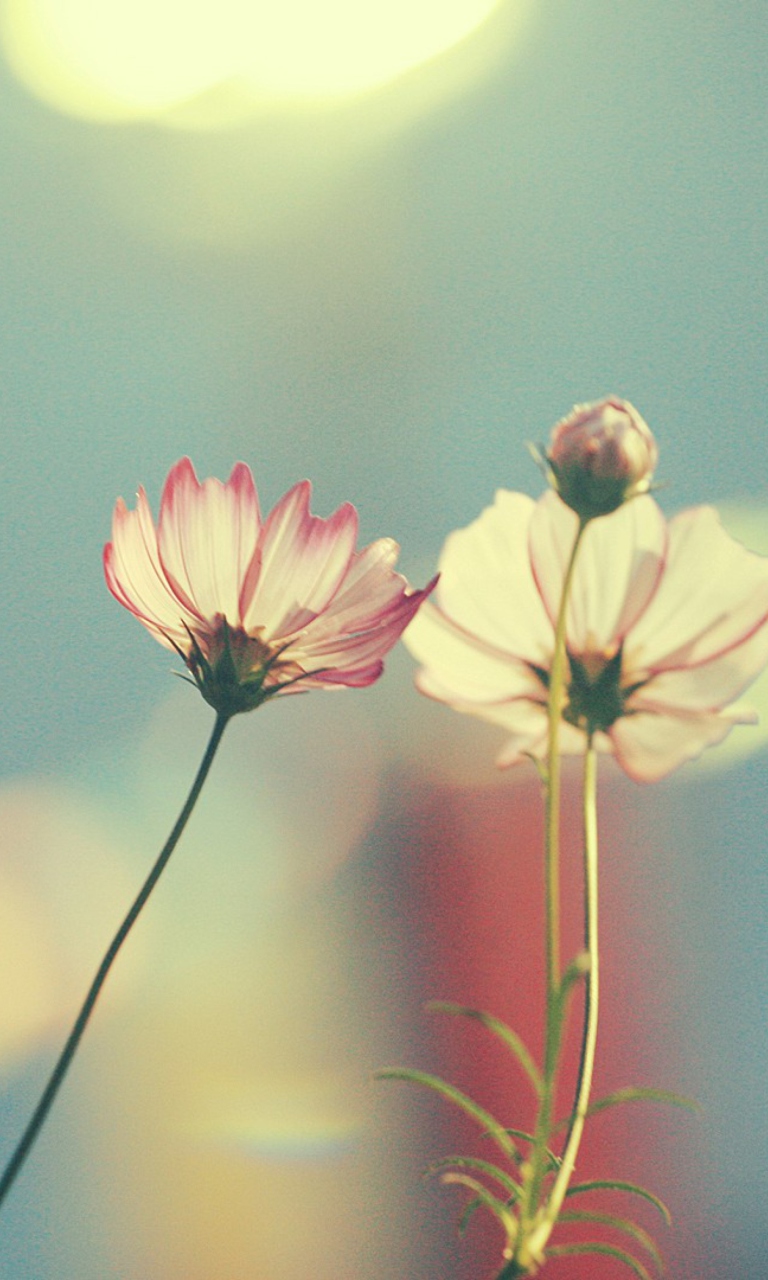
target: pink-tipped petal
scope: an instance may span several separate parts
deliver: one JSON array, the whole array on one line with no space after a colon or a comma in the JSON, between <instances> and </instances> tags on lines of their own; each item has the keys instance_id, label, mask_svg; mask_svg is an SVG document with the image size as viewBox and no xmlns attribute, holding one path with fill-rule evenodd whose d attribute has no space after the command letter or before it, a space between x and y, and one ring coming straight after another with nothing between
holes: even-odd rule
<instances>
[{"instance_id":1,"label":"pink-tipped petal","mask_svg":"<svg viewBox=\"0 0 768 1280\"><path fill-rule=\"evenodd\" d=\"M382 538L351 557L346 574L326 609L308 625L307 630L315 639L325 635L363 631L382 624L393 614L398 614L404 597L409 594L407 580L392 568L400 548L392 539Z\"/></svg>"},{"instance_id":2,"label":"pink-tipped petal","mask_svg":"<svg viewBox=\"0 0 768 1280\"><path fill-rule=\"evenodd\" d=\"M233 625L238 625L241 587L256 549L260 519L256 491L249 469L242 463L237 464L226 485L213 477L200 484L189 458L182 458L170 471L163 490L158 525L158 547L164 571L176 592L202 619L210 620L221 614Z\"/></svg>"},{"instance_id":3,"label":"pink-tipped petal","mask_svg":"<svg viewBox=\"0 0 768 1280\"><path fill-rule=\"evenodd\" d=\"M577 653L612 653L647 607L657 589L664 566L666 549L666 525L654 499L643 495L628 502L611 514L589 521L579 551L571 592L567 623L568 648ZM551 491L538 502L530 526L530 554L534 574L551 620L556 619L564 576L578 526L577 516Z\"/></svg>"},{"instance_id":4,"label":"pink-tipped petal","mask_svg":"<svg viewBox=\"0 0 768 1280\"><path fill-rule=\"evenodd\" d=\"M665 713L662 709L643 711L619 719L613 726L610 733L618 763L636 782L654 782L664 777L686 762L699 756L704 749L723 741L736 723L745 723L746 713L737 707L722 713Z\"/></svg>"},{"instance_id":5,"label":"pink-tipped petal","mask_svg":"<svg viewBox=\"0 0 768 1280\"><path fill-rule=\"evenodd\" d=\"M328 519L312 516L309 511L311 487L306 480L292 488L276 505L266 520L259 543L260 569L258 582L244 619L246 630L262 627L272 636L286 636L303 627L326 608L345 577L354 549L357 533L357 513L351 504L344 504Z\"/></svg>"},{"instance_id":6,"label":"pink-tipped petal","mask_svg":"<svg viewBox=\"0 0 768 1280\"><path fill-rule=\"evenodd\" d=\"M383 659L377 659L364 665L352 667L348 670L341 668L332 668L328 670L320 670L314 675L308 676L299 687L310 688L360 688L367 687L379 679L384 669Z\"/></svg>"},{"instance_id":7,"label":"pink-tipped petal","mask_svg":"<svg viewBox=\"0 0 768 1280\"><path fill-rule=\"evenodd\" d=\"M659 670L703 663L746 639L768 616L768 560L746 550L723 530L714 508L700 507L682 513L671 520L667 565L657 593L627 637L627 651L634 668Z\"/></svg>"},{"instance_id":8,"label":"pink-tipped petal","mask_svg":"<svg viewBox=\"0 0 768 1280\"><path fill-rule=\"evenodd\" d=\"M130 511L121 498L116 504L113 520L112 541L104 548L104 567L107 584L113 595L141 621L161 643L172 649L171 639L184 646L188 639L183 623L194 626L198 619L177 596L165 575L160 561L154 525L145 492L140 488L135 509Z\"/></svg>"},{"instance_id":9,"label":"pink-tipped petal","mask_svg":"<svg viewBox=\"0 0 768 1280\"><path fill-rule=\"evenodd\" d=\"M531 515L528 532L528 552L532 574L552 627L555 626L565 572L578 528L578 516L554 493L550 491L543 495L535 505Z\"/></svg>"},{"instance_id":10,"label":"pink-tipped petal","mask_svg":"<svg viewBox=\"0 0 768 1280\"><path fill-rule=\"evenodd\" d=\"M768 626L760 626L747 639L704 663L677 669L663 669L656 674L629 699L628 707L642 706L647 701L669 708L684 708L691 711L717 711L731 703L749 687L768 661Z\"/></svg>"},{"instance_id":11,"label":"pink-tipped petal","mask_svg":"<svg viewBox=\"0 0 768 1280\"><path fill-rule=\"evenodd\" d=\"M504 651L540 665L548 664L555 636L532 574L528 554L528 532L536 504L525 495L499 490L492 506L487 508L472 524L449 535L440 558L438 600L442 610L464 628Z\"/></svg>"},{"instance_id":12,"label":"pink-tipped petal","mask_svg":"<svg viewBox=\"0 0 768 1280\"><path fill-rule=\"evenodd\" d=\"M290 653L307 670L324 668L323 682L338 678L342 683L349 683L349 677L360 671L364 671L383 658L395 644L434 585L434 580L424 591L402 592L398 607L389 609L383 618L379 618L366 630L354 630L348 634L318 630L315 624L309 625L291 646Z\"/></svg>"}]
</instances>

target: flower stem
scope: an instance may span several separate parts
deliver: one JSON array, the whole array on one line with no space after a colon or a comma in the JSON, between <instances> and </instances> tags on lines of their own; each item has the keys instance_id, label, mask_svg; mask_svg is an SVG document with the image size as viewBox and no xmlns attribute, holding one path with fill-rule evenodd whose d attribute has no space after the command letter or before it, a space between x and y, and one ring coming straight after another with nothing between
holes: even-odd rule
<instances>
[{"instance_id":1,"label":"flower stem","mask_svg":"<svg viewBox=\"0 0 768 1280\"><path fill-rule=\"evenodd\" d=\"M565 699L567 662L566 641L567 609L578 551L588 521L580 520L564 577L556 622L554 648L548 688L548 734L545 818L545 873L547 1002L543 1086L530 1162L530 1171L521 1216L520 1244L523 1254L521 1262L536 1261L528 1251L527 1235L536 1213L545 1170L552 1123L552 1112L564 1010L563 987L560 963L560 773L559 728Z\"/></svg>"},{"instance_id":2,"label":"flower stem","mask_svg":"<svg viewBox=\"0 0 768 1280\"><path fill-rule=\"evenodd\" d=\"M550 1191L542 1221L529 1243L534 1251L541 1252L556 1222L575 1164L588 1108L595 1058L598 1022L599 994L598 897L598 844L596 799L597 781L597 756L590 734L584 761L584 793L583 797L584 855L585 948L588 958L585 981L584 1027L573 1114L560 1165Z\"/></svg>"},{"instance_id":3,"label":"flower stem","mask_svg":"<svg viewBox=\"0 0 768 1280\"><path fill-rule=\"evenodd\" d=\"M554 651L549 684L547 713L548 717L547 781L545 822L546 830L546 918L548 1006L559 992L561 980L559 938L560 902L559 878L560 794L560 773L559 730L565 694L567 661L566 644L566 630L567 610L577 555L587 522L580 521L565 574L556 624Z\"/></svg>"},{"instance_id":4,"label":"flower stem","mask_svg":"<svg viewBox=\"0 0 768 1280\"><path fill-rule=\"evenodd\" d=\"M143 908L169 860L191 814L204 784L229 719L227 715L219 714L189 795L171 832L142 887L105 954L46 1086L30 1119L0 1179L0 1206L3 1203L26 1159L43 1125L76 1052L99 995L116 956Z\"/></svg>"}]
</instances>

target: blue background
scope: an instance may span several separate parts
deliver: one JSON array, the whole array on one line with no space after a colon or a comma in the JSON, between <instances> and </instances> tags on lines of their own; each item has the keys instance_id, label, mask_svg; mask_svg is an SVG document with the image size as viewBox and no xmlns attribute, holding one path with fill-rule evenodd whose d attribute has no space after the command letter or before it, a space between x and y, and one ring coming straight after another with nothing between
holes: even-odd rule
<instances>
[{"instance_id":1,"label":"blue background","mask_svg":"<svg viewBox=\"0 0 768 1280\"><path fill-rule=\"evenodd\" d=\"M155 506L169 465L189 453L201 475L225 475L239 457L252 467L266 508L297 478L312 478L315 510L324 516L347 498L359 508L363 541L388 533L401 542L403 570L420 583L431 573L446 533L474 518L499 485L538 493L541 481L525 449L575 403L613 393L632 399L657 434L664 509L717 499L765 509L767 464L765 379L768 25L764 3L537 1L521 46L470 86L420 111L398 113L398 86L354 105L198 135L145 124L106 126L66 118L31 98L0 66L0 496L4 663L0 760L6 797L65 795L120 839L114 862L127 871L102 926L101 940L173 817L207 733L207 710L169 680L167 656L105 592L100 561L115 498L144 483ZM662 854L648 864L679 950L684 995L671 1037L689 1090L706 1104L702 1138L714 1179L702 1190L702 1215L731 1280L764 1275L766 990L765 905L766 756L764 749L739 763L690 767L634 802ZM110 1237L112 1128L84 1139L95 1092L112 1088L106 1030L98 1067L82 1068L7 1209L14 1249L0 1256L1 1277L190 1276L189 1263ZM498 733L461 725L411 692L409 658L399 653L377 689L333 699L332 732L308 698L235 726L220 765L228 778L244 755L234 808L273 801L271 732L303 739L299 762L285 741L279 782L300 809L305 784L326 795L317 757L348 738L376 742L370 771L384 787L394 762L430 772L435 735L454 743L453 769L471 741L470 781L490 786ZM95 936L65 995L7 1064L9 1145L98 952ZM346 974L345 999L328 1014L362 1072L406 1050L386 1038L394 1013L381 1015L371 1062L355 1041L355 999L399 1000ZM253 1241L235 1247L225 1278L305 1275L305 1259L261 1258ZM341 918L354 935L355 888L332 895L328 870L323 892L334 900L319 948L330 968ZM114 1031L173 944L161 930L110 1025ZM6 813L9 866L33 905L37 862L25 861ZM429 1258L370 1266L369 1277L430 1273ZM376 816L371 796L342 838L352 851ZM292 801L273 820L276 861ZM141 1026L119 1051L141 1058ZM301 914L280 926L287 955ZM233 887L229 934L244 905ZM101 1171L99 1196L89 1190L94 1160ZM313 1253L314 1274L324 1277L321 1242ZM27 966L8 943L7 964ZM354 1274L336 1259L326 1274Z\"/></svg>"}]
</instances>

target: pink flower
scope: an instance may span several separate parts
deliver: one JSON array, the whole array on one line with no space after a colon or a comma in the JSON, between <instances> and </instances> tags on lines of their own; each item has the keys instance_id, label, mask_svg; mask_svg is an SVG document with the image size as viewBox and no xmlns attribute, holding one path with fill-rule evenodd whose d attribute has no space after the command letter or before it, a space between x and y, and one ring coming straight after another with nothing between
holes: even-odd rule
<instances>
[{"instance_id":1,"label":"pink flower","mask_svg":"<svg viewBox=\"0 0 768 1280\"><path fill-rule=\"evenodd\" d=\"M653 435L644 420L629 402L612 397L593 404L579 405L553 429L546 456L556 488L563 500L585 520L613 511L628 499L648 490L658 458L658 450Z\"/></svg>"},{"instance_id":2,"label":"pink flower","mask_svg":"<svg viewBox=\"0 0 768 1280\"><path fill-rule=\"evenodd\" d=\"M568 690L560 737L564 752L582 752L590 730L597 748L613 753L624 770L637 781L655 781L727 735L735 723L755 723L754 713L733 703L768 661L768 560L747 551L725 533L713 508L701 507L683 512L667 523L652 497L643 496L590 523L583 534L567 612ZM473 524L450 535L442 552L436 603L428 602L405 634L405 643L422 666L416 681L422 692L459 710L502 725L511 735L497 762L505 767L530 754L543 759L547 749L546 706L556 618L565 570L579 519L551 490L537 502L521 494L499 491L495 502Z\"/></svg>"},{"instance_id":3,"label":"pink flower","mask_svg":"<svg viewBox=\"0 0 768 1280\"><path fill-rule=\"evenodd\" d=\"M254 708L273 695L320 687L367 686L382 673L383 660L434 585L415 592L393 567L399 547L385 537L356 553L357 512L347 503L327 520L309 514L311 485L306 480L295 485L262 521L253 476L246 465L238 462L225 485L215 478L199 483L189 458L183 458L170 470L162 495L156 528L144 490L139 490L136 510L129 510L120 498L115 507L112 538L103 551L107 585L117 600L134 614L161 644L180 653L204 697L221 713L229 715Z\"/></svg>"}]
</instances>

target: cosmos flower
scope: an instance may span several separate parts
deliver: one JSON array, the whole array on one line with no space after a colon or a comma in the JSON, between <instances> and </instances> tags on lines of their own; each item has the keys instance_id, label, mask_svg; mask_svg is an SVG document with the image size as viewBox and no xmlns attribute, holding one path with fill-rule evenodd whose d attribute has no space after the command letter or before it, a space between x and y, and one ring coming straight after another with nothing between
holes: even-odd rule
<instances>
[{"instance_id":1,"label":"cosmos flower","mask_svg":"<svg viewBox=\"0 0 768 1280\"><path fill-rule=\"evenodd\" d=\"M701 507L683 512L667 522L651 496L640 496L585 527L567 609L568 685L560 736L561 751L582 753L590 733L597 749L613 753L624 770L637 781L654 781L723 739L736 723L755 723L755 715L734 702L768 662L768 563L726 535L713 508ZM443 549L436 603L428 602L406 632L405 644L422 665L416 680L420 691L451 706L503 726L511 735L498 760L509 766L528 754L542 759L546 754L548 681L554 650L554 628L566 566L578 527L578 516L551 490L537 502L521 494L499 491L493 504L473 524L450 535Z\"/></svg>"},{"instance_id":2,"label":"cosmos flower","mask_svg":"<svg viewBox=\"0 0 768 1280\"><path fill-rule=\"evenodd\" d=\"M381 674L385 657L434 585L415 592L393 568L399 546L385 537L356 553L357 514L352 504L344 504L328 520L311 515L309 509L311 487L308 481L297 483L262 521L253 476L246 465L238 462L226 483L211 478L200 484L189 459L184 457L170 470L162 495L156 527L143 488L133 511L119 498L114 511L112 541L104 548L104 569L109 590L161 644L180 653L206 701L226 716L254 708L273 695L317 688L371 685Z\"/></svg>"},{"instance_id":3,"label":"cosmos flower","mask_svg":"<svg viewBox=\"0 0 768 1280\"><path fill-rule=\"evenodd\" d=\"M564 501L583 518L590 519L613 511L629 498L648 491L658 457L656 442L644 419L629 402L610 397L594 404L579 405L553 428L546 459L554 486Z\"/></svg>"}]
</instances>

